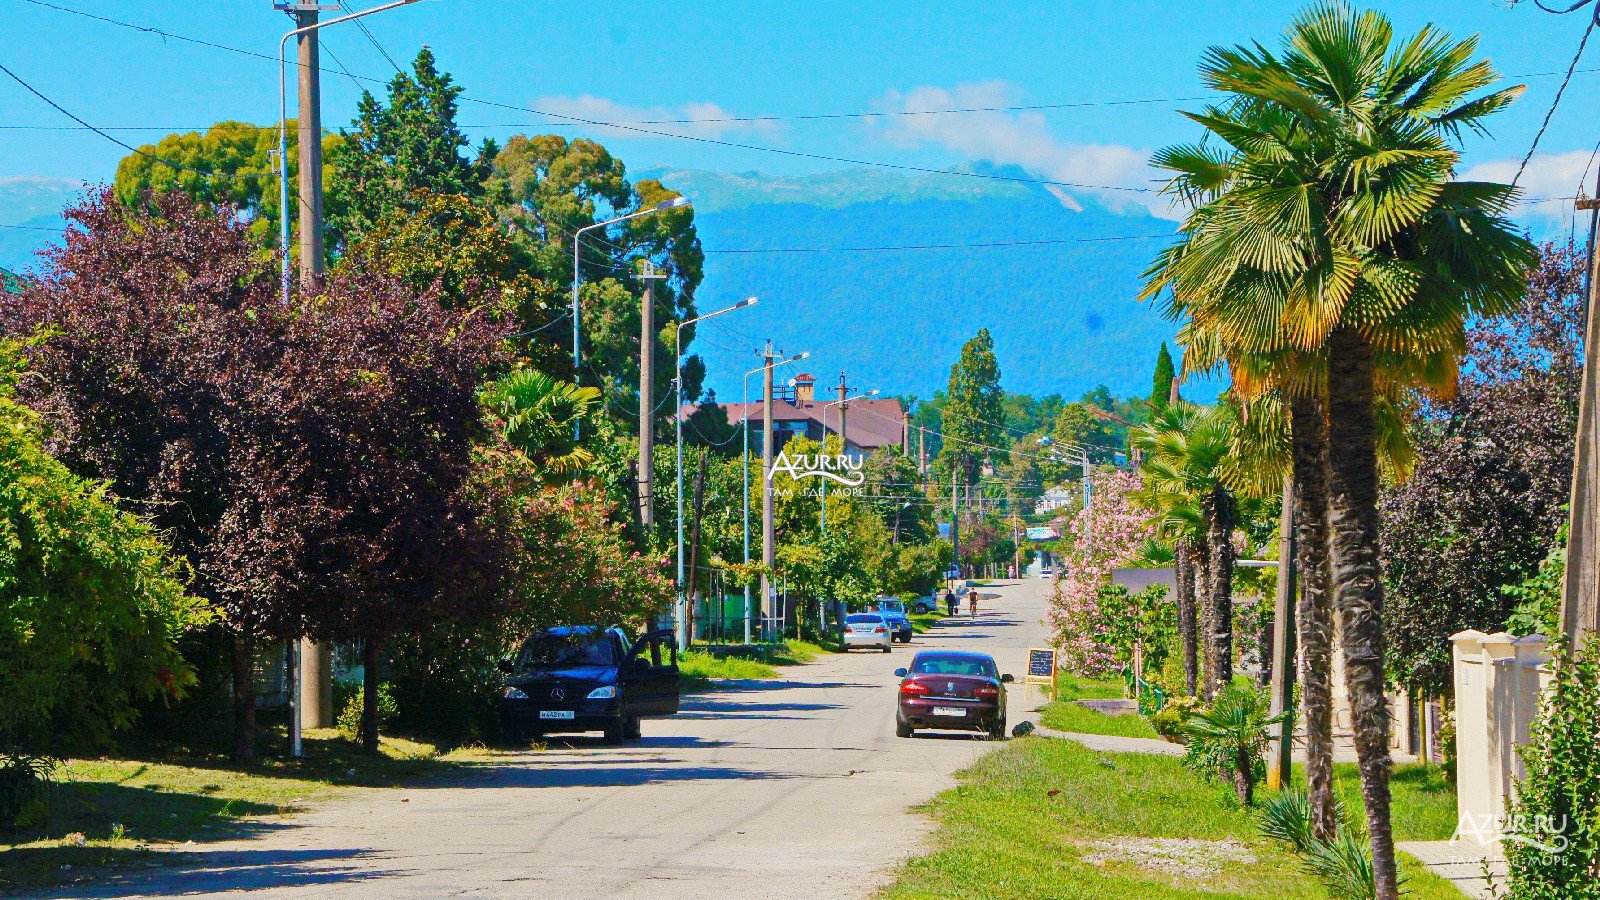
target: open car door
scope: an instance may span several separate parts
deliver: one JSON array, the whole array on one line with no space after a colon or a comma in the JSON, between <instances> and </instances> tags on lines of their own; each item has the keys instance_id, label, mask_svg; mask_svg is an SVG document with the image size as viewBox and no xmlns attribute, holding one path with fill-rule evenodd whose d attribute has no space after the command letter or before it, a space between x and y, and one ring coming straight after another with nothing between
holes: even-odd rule
<instances>
[{"instance_id":1,"label":"open car door","mask_svg":"<svg viewBox=\"0 0 1600 900\"><path fill-rule=\"evenodd\" d=\"M670 630L660 630L644 635L636 641L630 651L625 670L627 697L630 714L642 717L670 716L679 712L680 680L674 633Z\"/></svg>"}]
</instances>

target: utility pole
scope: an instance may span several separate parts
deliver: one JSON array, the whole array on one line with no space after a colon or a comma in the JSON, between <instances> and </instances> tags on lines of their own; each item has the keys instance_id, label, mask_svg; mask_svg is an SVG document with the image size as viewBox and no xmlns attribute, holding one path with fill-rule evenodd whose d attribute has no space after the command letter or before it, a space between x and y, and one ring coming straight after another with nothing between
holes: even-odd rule
<instances>
[{"instance_id":1,"label":"utility pole","mask_svg":"<svg viewBox=\"0 0 1600 900\"><path fill-rule=\"evenodd\" d=\"M646 259L640 277L644 282L644 296L641 309L640 353L638 489L640 522L647 537L652 534L654 525L653 496L654 408L654 347L657 337L654 326L654 284L667 276L656 269L652 261Z\"/></svg>"},{"instance_id":2,"label":"utility pole","mask_svg":"<svg viewBox=\"0 0 1600 900\"><path fill-rule=\"evenodd\" d=\"M926 475L927 466L926 449L926 427L919 425L918 428L919 433L918 466L919 475Z\"/></svg>"},{"instance_id":3,"label":"utility pole","mask_svg":"<svg viewBox=\"0 0 1600 900\"><path fill-rule=\"evenodd\" d=\"M1292 478L1285 478L1282 502L1277 589L1272 627L1270 713L1276 715L1292 710L1296 679L1297 546L1294 522L1296 500ZM1294 716L1288 716L1277 727L1277 751L1268 760L1267 782L1270 789L1277 789L1291 781L1293 739L1295 728Z\"/></svg>"},{"instance_id":4,"label":"utility pole","mask_svg":"<svg viewBox=\"0 0 1600 900\"><path fill-rule=\"evenodd\" d=\"M772 604L771 573L775 567L775 543L774 510L771 475L774 457L773 410L773 396L774 388L773 369L777 355L769 339L763 352L764 363L762 412L763 416L762 515L762 553L763 571L761 577L761 603L763 615L767 613Z\"/></svg>"},{"instance_id":5,"label":"utility pole","mask_svg":"<svg viewBox=\"0 0 1600 900\"><path fill-rule=\"evenodd\" d=\"M840 422L839 433L841 440L841 454L848 455L847 429L848 395L845 373L841 370L838 387L840 414Z\"/></svg>"},{"instance_id":6,"label":"utility pole","mask_svg":"<svg viewBox=\"0 0 1600 900\"><path fill-rule=\"evenodd\" d=\"M323 167L321 139L319 31L316 27L320 15L315 3L301 5L294 13L297 27L305 30L297 36L298 88L298 244L301 291L315 289L324 271L323 212ZM332 646L301 638L299 649L299 714L301 728L328 728L334 725L332 690ZM281 210L280 214L287 217L290 210Z\"/></svg>"},{"instance_id":7,"label":"utility pole","mask_svg":"<svg viewBox=\"0 0 1600 900\"><path fill-rule=\"evenodd\" d=\"M1569 540L1563 587L1562 628L1572 647L1578 647L1584 635L1600 630L1600 524L1600 459L1595 458L1600 437L1600 257L1596 244L1596 229L1600 227L1600 174L1596 174L1596 199L1578 199L1577 209L1591 211L1591 227L1588 245L1588 293L1583 372L1576 435L1574 464L1569 507Z\"/></svg>"},{"instance_id":8,"label":"utility pole","mask_svg":"<svg viewBox=\"0 0 1600 900\"><path fill-rule=\"evenodd\" d=\"M957 578L961 577L959 530L958 493L958 473L964 469L964 453L959 457L952 457L951 514L951 540L953 551L953 564L957 573Z\"/></svg>"}]
</instances>

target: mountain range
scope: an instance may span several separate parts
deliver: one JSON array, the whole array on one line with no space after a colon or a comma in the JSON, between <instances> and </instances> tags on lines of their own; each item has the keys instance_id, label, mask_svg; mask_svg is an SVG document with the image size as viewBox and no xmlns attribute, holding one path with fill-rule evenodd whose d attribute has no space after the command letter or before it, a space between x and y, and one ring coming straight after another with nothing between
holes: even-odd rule
<instances>
[{"instance_id":1,"label":"mountain range","mask_svg":"<svg viewBox=\"0 0 1600 900\"><path fill-rule=\"evenodd\" d=\"M1175 227L1142 207L1030 182L1021 170L971 167L950 173L905 173L860 167L800 177L659 167L633 171L634 178L657 178L692 199L707 265L697 304L704 313L753 295L762 303L703 324L692 347L708 361L709 385L725 400L740 399L743 373L758 364L754 352L769 337L784 353L812 352L805 365L824 387L834 385L841 370L854 388L927 397L944 386L962 344L983 327L991 330L1007 390L1074 397L1103 383L1119 396L1146 394L1158 346L1175 332L1151 304L1136 302L1143 268ZM0 223L23 228L0 228L0 267L21 271L37 265L33 254L60 232L60 209L83 190L79 182L27 177L0 179Z\"/></svg>"}]
</instances>

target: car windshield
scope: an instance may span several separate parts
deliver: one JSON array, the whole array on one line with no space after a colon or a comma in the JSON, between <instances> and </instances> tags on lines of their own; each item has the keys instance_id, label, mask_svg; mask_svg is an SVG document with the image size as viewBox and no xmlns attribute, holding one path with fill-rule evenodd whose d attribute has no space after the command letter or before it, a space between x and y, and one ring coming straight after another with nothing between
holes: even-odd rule
<instances>
[{"instance_id":1,"label":"car windshield","mask_svg":"<svg viewBox=\"0 0 1600 900\"><path fill-rule=\"evenodd\" d=\"M881 616L873 614L853 614L846 617L846 624L883 624L884 620Z\"/></svg>"},{"instance_id":2,"label":"car windshield","mask_svg":"<svg viewBox=\"0 0 1600 900\"><path fill-rule=\"evenodd\" d=\"M913 663L912 674L962 675L994 678L996 675L996 667L991 659L969 656L919 656Z\"/></svg>"},{"instance_id":3,"label":"car windshield","mask_svg":"<svg viewBox=\"0 0 1600 900\"><path fill-rule=\"evenodd\" d=\"M898 600L887 600L879 602L880 611L887 613L904 613L904 606L902 602Z\"/></svg>"},{"instance_id":4,"label":"car windshield","mask_svg":"<svg viewBox=\"0 0 1600 900\"><path fill-rule=\"evenodd\" d=\"M596 665L607 666L616 664L615 645L609 633L601 630L542 632L525 642L517 658L518 668L526 669L530 668Z\"/></svg>"}]
</instances>

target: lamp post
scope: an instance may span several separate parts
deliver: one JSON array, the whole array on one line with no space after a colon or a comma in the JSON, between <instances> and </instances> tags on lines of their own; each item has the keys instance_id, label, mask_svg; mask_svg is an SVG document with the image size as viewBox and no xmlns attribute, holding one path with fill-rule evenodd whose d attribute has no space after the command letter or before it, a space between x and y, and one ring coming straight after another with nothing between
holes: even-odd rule
<instances>
[{"instance_id":1,"label":"lamp post","mask_svg":"<svg viewBox=\"0 0 1600 900\"><path fill-rule=\"evenodd\" d=\"M685 567L684 547L683 448L683 425L682 358L681 347L683 330L689 325L758 304L758 298L750 297L731 306L682 322L675 328L674 385L675 392L676 454L675 476L676 486L676 547L677 599L674 624L679 651L687 651L690 637L686 624L686 594L684 589Z\"/></svg>"},{"instance_id":2,"label":"lamp post","mask_svg":"<svg viewBox=\"0 0 1600 900\"><path fill-rule=\"evenodd\" d=\"M286 305L290 302L291 284L291 272L289 250L290 230L289 221L290 195L287 177L287 111L286 46L289 39L314 32L330 26L354 20L417 2L419 0L395 0L382 5L320 22L315 22L287 31L280 40L279 59L280 83L280 105L278 155L280 182L280 234L281 268L280 279L281 301ZM293 4L280 7L289 12L298 12L303 4ZM298 734L293 736L294 755L298 756ZM307 155L306 148L301 147L302 159Z\"/></svg>"},{"instance_id":3,"label":"lamp post","mask_svg":"<svg viewBox=\"0 0 1600 900\"><path fill-rule=\"evenodd\" d=\"M280 186L280 302L287 307L291 301L292 279L290 253L290 198L288 171L286 46L291 38L314 34L324 28L411 4L419 0L398 0L323 21L314 21L319 8L316 2L279 3L278 8L294 15L299 26L285 33L280 40L279 55L280 95L278 133L278 163ZM303 244L302 263L312 272L320 271L320 248L312 259L305 259L304 246L321 247L321 209L320 144L301 147L302 173L311 172L310 188L312 195L302 232L302 241L310 234L314 239ZM298 758L303 755L302 739L303 697L306 679L302 669L302 638L289 641L290 704L289 743L290 756ZM328 677L327 656L312 644L313 669L319 684ZM318 71L314 66L301 72L302 85L309 85L310 95L302 91L302 97L320 98L317 82ZM300 109L302 133L308 133L320 118L320 109ZM320 140L320 135L313 134L309 143ZM313 122L307 122L308 113L312 116Z\"/></svg>"},{"instance_id":4,"label":"lamp post","mask_svg":"<svg viewBox=\"0 0 1600 900\"><path fill-rule=\"evenodd\" d=\"M743 432L743 560L746 567L750 562L751 545L750 526L750 461L748 380L750 376L764 371L768 368L764 365L748 371L743 378L742 428ZM749 583L744 585L744 644L752 643L752 629L753 607ZM807 359L811 355L809 350L772 364L772 368Z\"/></svg>"},{"instance_id":5,"label":"lamp post","mask_svg":"<svg viewBox=\"0 0 1600 900\"><path fill-rule=\"evenodd\" d=\"M579 298L581 281L580 253L582 235L588 231L605 228L611 225L642 216L690 205L689 198L678 196L627 214L579 228L573 234L573 261L574 267L570 315L572 319L572 352L574 367L573 384L581 384L581 351L580 306ZM581 422L574 420L574 439L581 437Z\"/></svg>"},{"instance_id":6,"label":"lamp post","mask_svg":"<svg viewBox=\"0 0 1600 900\"><path fill-rule=\"evenodd\" d=\"M836 405L844 404L861 399L875 396L881 393L877 388L863 394L845 397L823 404L822 419L824 450L827 437L827 413L829 408ZM819 533L826 534L826 478L820 487L821 493L820 498ZM844 441L844 435L841 435L841 455L848 455L848 449Z\"/></svg>"}]
</instances>

